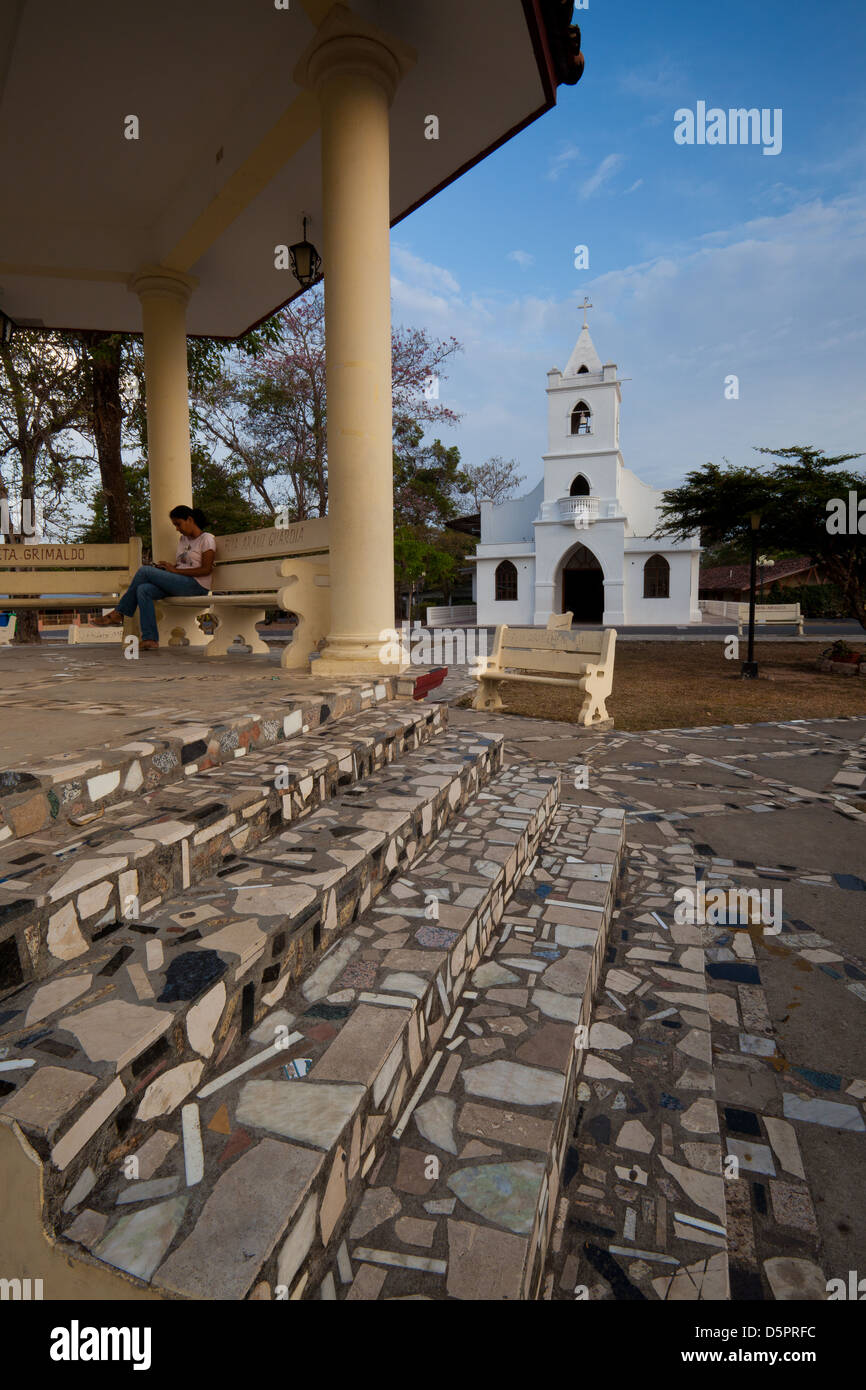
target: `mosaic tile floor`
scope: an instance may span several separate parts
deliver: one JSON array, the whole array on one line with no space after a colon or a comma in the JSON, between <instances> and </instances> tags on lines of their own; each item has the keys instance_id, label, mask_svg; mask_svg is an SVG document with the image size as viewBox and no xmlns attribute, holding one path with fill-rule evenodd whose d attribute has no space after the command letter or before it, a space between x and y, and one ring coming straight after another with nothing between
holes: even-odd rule
<instances>
[{"instance_id":1,"label":"mosaic tile floor","mask_svg":"<svg viewBox=\"0 0 866 1390\"><path fill-rule=\"evenodd\" d=\"M629 850L593 1017L618 1031L615 1071L601 1073L590 1054L576 1090L580 1108L567 1159L543 1297L559 1299L825 1299L828 1281L863 1263L866 1233L861 1203L828 1190L828 1170L838 1169L849 1188L866 1155L866 1080L858 1010L866 996L864 882L854 870L862 863L863 721L845 721L611 737L588 754L591 797L626 809ZM677 923L674 914L676 889L753 888L782 894L778 933L742 916L743 925ZM848 995L839 1020L849 1034L837 1040L815 1028L836 989ZM825 914L823 932L784 904L804 890ZM792 824L812 851L808 863L789 833L791 808L805 821ZM809 1026L792 1034L789 1022L801 1007ZM719 854L707 840L725 834L729 853ZM751 816L762 816L759 840L750 828ZM828 1049L849 1066L826 1065ZM761 862L745 857L760 845Z\"/></svg>"},{"instance_id":2,"label":"mosaic tile floor","mask_svg":"<svg viewBox=\"0 0 866 1390\"><path fill-rule=\"evenodd\" d=\"M50 1227L56 1227L61 1210L80 1185L153 1137L155 1125L225 1062L235 1044L243 1046L258 1017L282 998L290 984L333 946L330 969L346 947L339 934L378 895L387 879L434 841L500 765L502 744L481 735L440 733L431 748L424 746L345 788L329 802L248 852L235 851L219 872L131 923L119 922L69 967L12 995L1 1015L0 1116L21 1123L45 1161L46 1216Z\"/></svg>"},{"instance_id":3,"label":"mosaic tile floor","mask_svg":"<svg viewBox=\"0 0 866 1390\"><path fill-rule=\"evenodd\" d=\"M593 990L603 954L623 838L622 814L559 807L503 914L500 924L442 1034L443 1048L436 1053L389 1136L350 1219L333 1264L319 1287L319 1298L516 1300L536 1297L556 1208L562 1158L573 1124L573 1075L581 1053L575 1044L588 1025ZM607 1042L596 1029L596 1043Z\"/></svg>"},{"instance_id":4,"label":"mosaic tile floor","mask_svg":"<svg viewBox=\"0 0 866 1390\"><path fill-rule=\"evenodd\" d=\"M309 732L204 771L188 762L192 775L151 791L131 788L124 800L110 806L93 825L78 831L65 822L0 847L0 994L57 970L59 963L81 957L91 942L113 932L122 919L136 920L154 909L165 897L195 885L237 851L249 851L283 824L296 820L335 795L341 787L368 774L441 732L444 723L438 706L424 707L405 702L341 719L335 729L328 721Z\"/></svg>"},{"instance_id":5,"label":"mosaic tile floor","mask_svg":"<svg viewBox=\"0 0 866 1390\"><path fill-rule=\"evenodd\" d=\"M866 719L620 734L452 709L449 728L366 778L356 748L351 769L331 759L334 799L314 807L299 774L290 793L304 819L233 844L231 826L222 868L203 857L199 884L171 884L135 923L121 922L54 973L0 1004L0 1116L20 1124L46 1168L46 1212L69 1252L176 1297L367 1299L824 1299L827 1280L866 1265L866 1216L853 1175L862 1169L866 1106L865 880L860 877L866 797ZM701 925L674 917L675 893L752 888L782 895L777 933L757 923ZM170 799L218 778L224 804L247 797L246 765L234 760L159 792ZM613 873L624 830L627 845L622 878Z\"/></svg>"}]
</instances>

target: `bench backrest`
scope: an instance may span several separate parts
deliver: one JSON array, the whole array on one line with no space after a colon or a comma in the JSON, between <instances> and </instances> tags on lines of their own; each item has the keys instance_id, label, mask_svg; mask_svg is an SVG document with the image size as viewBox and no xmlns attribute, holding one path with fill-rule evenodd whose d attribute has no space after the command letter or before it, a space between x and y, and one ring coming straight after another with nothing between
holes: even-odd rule
<instances>
[{"instance_id":1,"label":"bench backrest","mask_svg":"<svg viewBox=\"0 0 866 1390\"><path fill-rule=\"evenodd\" d=\"M126 544L55 544L43 541L0 545L0 594L12 600L16 597L34 597L69 594L106 597L121 594L141 563L141 541L136 536Z\"/></svg>"},{"instance_id":2,"label":"bench backrest","mask_svg":"<svg viewBox=\"0 0 866 1390\"><path fill-rule=\"evenodd\" d=\"M267 528L217 537L216 559L213 572L212 593L247 593L275 591L280 587L279 562L286 557L321 554L327 557L329 545L329 518L325 517L300 521L285 528Z\"/></svg>"},{"instance_id":3,"label":"bench backrest","mask_svg":"<svg viewBox=\"0 0 866 1390\"><path fill-rule=\"evenodd\" d=\"M613 659L616 633L613 629L583 631L548 629L512 628L504 625L497 628L491 660L492 665L511 670L565 676L582 674L588 664L603 666Z\"/></svg>"},{"instance_id":4,"label":"bench backrest","mask_svg":"<svg viewBox=\"0 0 866 1390\"><path fill-rule=\"evenodd\" d=\"M755 605L756 621L768 621L791 622L798 621L800 617L800 602L787 604ZM743 621L748 621L749 609L748 603L740 603L739 608L739 618Z\"/></svg>"},{"instance_id":5,"label":"bench backrest","mask_svg":"<svg viewBox=\"0 0 866 1390\"><path fill-rule=\"evenodd\" d=\"M546 630L570 630L573 622L573 613L569 611L561 614L551 614L547 621Z\"/></svg>"}]
</instances>

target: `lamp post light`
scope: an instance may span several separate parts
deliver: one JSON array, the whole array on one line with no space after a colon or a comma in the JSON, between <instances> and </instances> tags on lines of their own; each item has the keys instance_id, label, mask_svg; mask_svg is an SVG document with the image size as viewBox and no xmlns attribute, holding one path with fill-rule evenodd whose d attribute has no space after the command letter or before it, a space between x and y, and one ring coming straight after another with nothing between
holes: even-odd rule
<instances>
[{"instance_id":1,"label":"lamp post light","mask_svg":"<svg viewBox=\"0 0 866 1390\"><path fill-rule=\"evenodd\" d=\"M774 567L774 560L771 556L765 555L759 555L757 558L757 564L760 571L760 601L762 605L764 601L764 587L765 571Z\"/></svg>"},{"instance_id":2,"label":"lamp post light","mask_svg":"<svg viewBox=\"0 0 866 1390\"><path fill-rule=\"evenodd\" d=\"M756 511L750 514L751 539L750 562L749 620L748 641L748 653L747 660L742 664L741 675L743 679L756 679L758 675L758 668L754 656L754 637L757 570L757 559L758 531L761 519L761 513Z\"/></svg>"},{"instance_id":3,"label":"lamp post light","mask_svg":"<svg viewBox=\"0 0 866 1390\"><path fill-rule=\"evenodd\" d=\"M303 289L307 289L316 282L320 276L321 266L321 258L314 245L307 240L307 216L303 217L303 239L289 248L290 263L292 272Z\"/></svg>"}]
</instances>

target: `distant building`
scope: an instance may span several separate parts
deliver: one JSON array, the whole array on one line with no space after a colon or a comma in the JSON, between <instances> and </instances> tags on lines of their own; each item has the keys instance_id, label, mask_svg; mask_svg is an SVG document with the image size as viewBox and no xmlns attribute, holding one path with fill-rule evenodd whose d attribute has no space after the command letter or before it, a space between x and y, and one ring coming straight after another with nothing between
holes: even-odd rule
<instances>
[{"instance_id":1,"label":"distant building","mask_svg":"<svg viewBox=\"0 0 866 1390\"><path fill-rule=\"evenodd\" d=\"M748 601L750 584L750 569L748 563L701 568L699 579L699 599L735 601ZM811 585L819 585L825 582L817 565L808 557L801 556L776 561L770 566L759 567L757 574L758 580L758 593L763 588L765 596L772 586L781 589Z\"/></svg>"},{"instance_id":2,"label":"distant building","mask_svg":"<svg viewBox=\"0 0 866 1390\"><path fill-rule=\"evenodd\" d=\"M585 322L564 373L555 368L548 373L549 422L543 481L528 495L497 505L481 502L481 539L477 548L475 592L479 624L545 625L550 615L572 610L575 624L634 625L699 624L698 587L700 545L697 533L684 541L652 538L660 519L661 491L644 484L625 466L619 446L620 383L615 363L601 364Z\"/></svg>"}]
</instances>

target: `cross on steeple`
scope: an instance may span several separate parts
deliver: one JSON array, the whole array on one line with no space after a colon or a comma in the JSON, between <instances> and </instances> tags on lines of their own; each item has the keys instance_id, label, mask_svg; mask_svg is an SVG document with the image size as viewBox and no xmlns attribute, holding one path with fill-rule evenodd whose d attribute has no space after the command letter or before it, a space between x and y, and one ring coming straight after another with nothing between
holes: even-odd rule
<instances>
[{"instance_id":1,"label":"cross on steeple","mask_svg":"<svg viewBox=\"0 0 866 1390\"><path fill-rule=\"evenodd\" d=\"M579 309L583 309L584 313L583 326L584 329L588 328L586 316L586 310L593 307L592 304L585 295L583 303L577 306Z\"/></svg>"}]
</instances>

